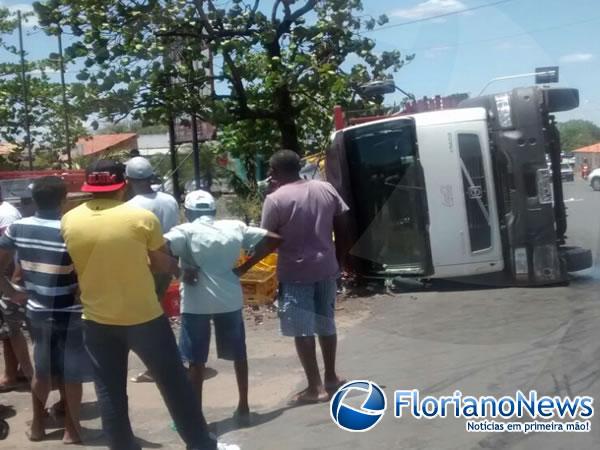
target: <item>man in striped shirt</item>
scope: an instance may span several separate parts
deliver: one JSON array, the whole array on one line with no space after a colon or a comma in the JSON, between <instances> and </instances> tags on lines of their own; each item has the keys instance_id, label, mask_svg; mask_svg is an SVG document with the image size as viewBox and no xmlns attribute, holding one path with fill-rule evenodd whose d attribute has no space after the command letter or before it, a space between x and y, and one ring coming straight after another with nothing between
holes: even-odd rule
<instances>
[{"instance_id":1,"label":"man in striped shirt","mask_svg":"<svg viewBox=\"0 0 600 450\"><path fill-rule=\"evenodd\" d=\"M82 394L82 382L91 381L91 363L83 346L81 316L82 308L77 299L78 284L73 265L60 232L61 211L66 199L66 186L59 177L44 177L35 181L31 192L38 211L35 216L19 220L10 225L0 240L0 273L4 273L4 268L9 265L15 254L21 266L26 292L21 291L4 277L0 277L0 289L15 303L26 303L27 313L30 322L34 351L34 375L32 383L33 417L29 438L34 442L45 438L44 419L46 402L53 383L58 383L65 405L65 428L63 443L77 443L81 441L79 419Z\"/></svg>"}]
</instances>

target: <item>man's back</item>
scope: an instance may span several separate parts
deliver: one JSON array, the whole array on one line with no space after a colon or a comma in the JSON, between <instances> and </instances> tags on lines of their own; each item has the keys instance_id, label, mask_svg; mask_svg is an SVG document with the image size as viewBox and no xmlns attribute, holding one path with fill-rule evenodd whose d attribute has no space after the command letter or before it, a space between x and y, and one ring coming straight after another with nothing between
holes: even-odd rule
<instances>
[{"instance_id":1,"label":"man's back","mask_svg":"<svg viewBox=\"0 0 600 450\"><path fill-rule=\"evenodd\" d=\"M161 315L162 311L154 291L154 284L149 267L148 252L159 249L164 243L159 222L155 215L148 211L130 206L119 201L95 199L72 210L63 217L62 228L64 239L78 275L85 318L102 324L119 325L134 325L150 321Z\"/></svg>"},{"instance_id":2,"label":"man's back","mask_svg":"<svg viewBox=\"0 0 600 450\"><path fill-rule=\"evenodd\" d=\"M206 216L178 226L165 236L170 243L171 251L182 259L184 265L191 265L200 268L198 283L194 286L183 286L182 307L182 313L209 314L224 313L239 310L242 306L242 293L239 279L233 272L239 258L242 249L247 250L254 246L266 235L266 231L258 228L249 227L240 221L232 220L215 220Z\"/></svg>"},{"instance_id":3,"label":"man's back","mask_svg":"<svg viewBox=\"0 0 600 450\"><path fill-rule=\"evenodd\" d=\"M77 281L72 262L60 233L60 219L58 215L54 216L43 215L39 215L19 220L10 225L5 234L0 240L0 248L14 249L22 269L23 279L30 296L27 304L27 308L30 314L42 317L49 315L56 317L60 314L81 313L81 306L75 302L75 293L77 289Z\"/></svg>"},{"instance_id":4,"label":"man's back","mask_svg":"<svg viewBox=\"0 0 600 450\"><path fill-rule=\"evenodd\" d=\"M345 212L348 208L332 186L328 183L314 180L308 181L301 180L284 185L266 198L263 211L262 227L282 236L283 242L279 249L278 276L282 282L315 282L334 276L339 271L333 241L333 227L334 217Z\"/></svg>"},{"instance_id":5,"label":"man's back","mask_svg":"<svg viewBox=\"0 0 600 450\"><path fill-rule=\"evenodd\" d=\"M168 194L161 192L154 192L156 193L144 194L139 194L132 198L128 203L134 205L152 212L156 215L159 220L164 233L168 232L173 227L179 223L179 207L175 198Z\"/></svg>"}]
</instances>

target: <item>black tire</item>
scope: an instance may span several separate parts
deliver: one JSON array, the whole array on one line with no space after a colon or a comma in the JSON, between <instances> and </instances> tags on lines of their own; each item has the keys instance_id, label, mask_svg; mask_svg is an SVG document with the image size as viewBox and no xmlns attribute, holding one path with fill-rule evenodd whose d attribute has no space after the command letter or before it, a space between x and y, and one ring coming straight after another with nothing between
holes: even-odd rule
<instances>
[{"instance_id":1,"label":"black tire","mask_svg":"<svg viewBox=\"0 0 600 450\"><path fill-rule=\"evenodd\" d=\"M565 246L559 248L559 252L561 259L563 259L566 265L567 272L575 272L588 269L593 266L593 259L591 250L578 247L573 247Z\"/></svg>"},{"instance_id":2,"label":"black tire","mask_svg":"<svg viewBox=\"0 0 600 450\"><path fill-rule=\"evenodd\" d=\"M600 177L594 177L591 182L591 185L594 191L600 191Z\"/></svg>"}]
</instances>

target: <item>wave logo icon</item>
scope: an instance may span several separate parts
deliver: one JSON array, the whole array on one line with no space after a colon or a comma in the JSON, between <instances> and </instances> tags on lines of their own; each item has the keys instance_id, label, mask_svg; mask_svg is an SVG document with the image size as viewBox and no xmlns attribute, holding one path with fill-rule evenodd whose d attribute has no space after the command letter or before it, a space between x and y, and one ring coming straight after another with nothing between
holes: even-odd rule
<instances>
[{"instance_id":1,"label":"wave logo icon","mask_svg":"<svg viewBox=\"0 0 600 450\"><path fill-rule=\"evenodd\" d=\"M375 383L365 380L358 380L347 383L340 388L332 398L330 405L330 414L333 421L341 428L347 431L354 432L366 432L373 428L382 418L385 412L387 404L387 400L385 395L381 388ZM348 404L349 397L355 397L359 395L362 400L361 406L358 408Z\"/></svg>"}]
</instances>

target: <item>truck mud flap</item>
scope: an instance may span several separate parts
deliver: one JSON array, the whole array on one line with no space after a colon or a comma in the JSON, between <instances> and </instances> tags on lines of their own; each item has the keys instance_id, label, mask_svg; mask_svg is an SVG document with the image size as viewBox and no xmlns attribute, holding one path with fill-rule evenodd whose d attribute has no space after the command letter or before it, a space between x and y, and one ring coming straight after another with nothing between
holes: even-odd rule
<instances>
[{"instance_id":1,"label":"truck mud flap","mask_svg":"<svg viewBox=\"0 0 600 450\"><path fill-rule=\"evenodd\" d=\"M559 256L562 261L564 261L567 272L575 272L588 269L593 266L593 259L591 250L578 247L564 246L559 248Z\"/></svg>"}]
</instances>

